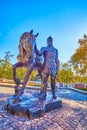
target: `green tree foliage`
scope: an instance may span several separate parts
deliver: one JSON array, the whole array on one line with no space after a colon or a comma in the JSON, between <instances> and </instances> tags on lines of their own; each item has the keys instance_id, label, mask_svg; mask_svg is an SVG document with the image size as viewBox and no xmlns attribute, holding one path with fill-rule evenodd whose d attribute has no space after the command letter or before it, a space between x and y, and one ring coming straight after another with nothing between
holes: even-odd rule
<instances>
[{"instance_id":1,"label":"green tree foliage","mask_svg":"<svg viewBox=\"0 0 87 130\"><path fill-rule=\"evenodd\" d=\"M0 59L0 78L11 79L12 79L12 66L10 62L8 61L6 61L2 59Z\"/></svg>"},{"instance_id":2,"label":"green tree foliage","mask_svg":"<svg viewBox=\"0 0 87 130\"><path fill-rule=\"evenodd\" d=\"M87 84L87 77L86 75L83 79L83 82Z\"/></svg>"},{"instance_id":3,"label":"green tree foliage","mask_svg":"<svg viewBox=\"0 0 87 130\"><path fill-rule=\"evenodd\" d=\"M78 75L74 75L73 80L72 78L73 83L77 83L75 82L79 83L77 82L81 83L84 82L84 78L83 77Z\"/></svg>"},{"instance_id":4,"label":"green tree foliage","mask_svg":"<svg viewBox=\"0 0 87 130\"><path fill-rule=\"evenodd\" d=\"M37 76L38 73L37 70L33 70L33 71L30 76L30 80L37 80L38 79Z\"/></svg>"},{"instance_id":5,"label":"green tree foliage","mask_svg":"<svg viewBox=\"0 0 87 130\"><path fill-rule=\"evenodd\" d=\"M23 68L17 68L16 73L17 73L17 77L21 79L22 80L24 80L25 76L26 76L27 70L24 66ZM29 80L33 80L31 81L36 80L37 80L37 76L36 75L38 74L37 70L33 70L29 78Z\"/></svg>"},{"instance_id":6,"label":"green tree foliage","mask_svg":"<svg viewBox=\"0 0 87 130\"><path fill-rule=\"evenodd\" d=\"M16 76L22 80L24 80L24 78L26 74L26 68L24 67L20 68L17 68L16 72Z\"/></svg>"},{"instance_id":7,"label":"green tree foliage","mask_svg":"<svg viewBox=\"0 0 87 130\"><path fill-rule=\"evenodd\" d=\"M0 78L8 79L12 79L12 64L10 62L10 58L14 55L10 55L12 54L8 51L9 52L5 52L5 56L4 59L0 59Z\"/></svg>"},{"instance_id":8,"label":"green tree foliage","mask_svg":"<svg viewBox=\"0 0 87 130\"><path fill-rule=\"evenodd\" d=\"M78 44L79 42L79 48L77 48L74 54L73 54L71 58L71 62L74 68L74 69L76 72L78 74L85 77L86 75L87 77L87 35L85 34L84 33L83 39L79 39Z\"/></svg>"},{"instance_id":9,"label":"green tree foliage","mask_svg":"<svg viewBox=\"0 0 87 130\"><path fill-rule=\"evenodd\" d=\"M72 71L71 66L67 63L62 64L60 65L60 69L57 76L57 81L60 82L68 83L72 83L72 80L74 75Z\"/></svg>"}]
</instances>

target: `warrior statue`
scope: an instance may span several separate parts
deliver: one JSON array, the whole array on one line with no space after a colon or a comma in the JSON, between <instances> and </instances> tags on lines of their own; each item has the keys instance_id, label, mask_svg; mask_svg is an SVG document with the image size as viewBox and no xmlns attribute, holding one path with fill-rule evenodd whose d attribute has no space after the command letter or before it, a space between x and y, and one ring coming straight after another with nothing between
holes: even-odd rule
<instances>
[{"instance_id":1,"label":"warrior statue","mask_svg":"<svg viewBox=\"0 0 87 130\"><path fill-rule=\"evenodd\" d=\"M24 93L24 89L28 81L30 75L32 71L36 68L38 69L38 72L41 77L41 75L42 65L40 59L36 54L36 48L37 50L36 43L36 37L38 36L38 32L36 35L33 35L33 30L29 31L31 32L27 32L23 33L21 37L20 38L19 51L19 55L17 56L18 62L19 63L14 64L13 67L13 78L16 84L15 89L15 94L19 97ZM27 68L26 75L24 79L24 81L25 82L21 83L19 78L16 77L16 69L19 67L25 67ZM22 89L21 87L20 92L18 88L19 88L20 84L22 84Z\"/></svg>"},{"instance_id":2,"label":"warrior statue","mask_svg":"<svg viewBox=\"0 0 87 130\"><path fill-rule=\"evenodd\" d=\"M38 55L43 55L44 59L43 67L42 72L42 78L41 93L40 98L45 98L46 96L47 88L47 84L48 76L50 76L51 80L51 86L52 90L53 98L56 98L55 89L56 85L56 81L54 80L56 80L56 76L58 72L59 65L58 54L58 50L57 49L53 47L53 39L51 36L47 38L47 46L46 47L42 47L40 51L38 49L37 52Z\"/></svg>"}]
</instances>

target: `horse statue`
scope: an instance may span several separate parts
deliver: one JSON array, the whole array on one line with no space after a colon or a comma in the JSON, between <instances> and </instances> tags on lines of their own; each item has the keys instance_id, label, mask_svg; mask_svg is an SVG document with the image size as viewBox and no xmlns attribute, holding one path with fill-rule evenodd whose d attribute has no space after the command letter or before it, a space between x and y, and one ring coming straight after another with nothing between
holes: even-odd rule
<instances>
[{"instance_id":1,"label":"horse statue","mask_svg":"<svg viewBox=\"0 0 87 130\"><path fill-rule=\"evenodd\" d=\"M38 32L35 36L33 33L33 30L29 31L31 32L26 32L22 34L20 38L19 49L19 53L18 57L17 55L18 63L14 64L13 67L13 78L16 84L15 89L15 96L16 94L19 98L24 92L24 90L30 76L30 75L34 69L37 69L38 71L38 75L41 77L42 66L41 59L37 54L37 51L36 38L38 36ZM16 69L20 67L25 67L27 68L26 75L24 79L24 83L23 81L22 83L20 79L16 77ZM19 88L20 84L22 84L22 87L19 92Z\"/></svg>"}]
</instances>

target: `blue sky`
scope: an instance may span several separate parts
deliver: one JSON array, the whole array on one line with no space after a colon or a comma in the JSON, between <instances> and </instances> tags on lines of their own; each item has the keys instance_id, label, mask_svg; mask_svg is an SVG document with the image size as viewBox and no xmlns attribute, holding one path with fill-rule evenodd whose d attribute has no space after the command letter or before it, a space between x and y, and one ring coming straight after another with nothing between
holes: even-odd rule
<instances>
[{"instance_id":1,"label":"blue sky","mask_svg":"<svg viewBox=\"0 0 87 130\"><path fill-rule=\"evenodd\" d=\"M84 33L87 34L87 0L39 0L0 0L0 58L3 58L5 54L4 52L6 51L10 51L15 56L10 60L13 64L17 62L16 57L17 56L19 52L18 47L20 37L23 32L29 31L33 28L35 33L39 32L39 35L37 39L37 45L39 49L43 46L46 46L46 40L49 35L53 36L54 42L54 46L58 49L59 53L59 58L61 62L67 62L73 54L75 51L78 46L79 48L78 39L82 38Z\"/></svg>"}]
</instances>

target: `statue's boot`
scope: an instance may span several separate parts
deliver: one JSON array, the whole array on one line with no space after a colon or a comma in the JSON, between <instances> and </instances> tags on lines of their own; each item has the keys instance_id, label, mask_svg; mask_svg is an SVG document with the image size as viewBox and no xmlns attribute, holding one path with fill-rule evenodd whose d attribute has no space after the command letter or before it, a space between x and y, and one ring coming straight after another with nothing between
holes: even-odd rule
<instances>
[{"instance_id":1,"label":"statue's boot","mask_svg":"<svg viewBox=\"0 0 87 130\"><path fill-rule=\"evenodd\" d=\"M19 94L18 93L18 85L16 85L15 88L15 95Z\"/></svg>"},{"instance_id":2,"label":"statue's boot","mask_svg":"<svg viewBox=\"0 0 87 130\"><path fill-rule=\"evenodd\" d=\"M24 92L24 89L23 88L19 90L17 88L17 94L15 94L15 97L13 103L15 104L16 102L16 104L22 101L22 96Z\"/></svg>"},{"instance_id":3,"label":"statue's boot","mask_svg":"<svg viewBox=\"0 0 87 130\"><path fill-rule=\"evenodd\" d=\"M57 96L54 91L53 93L52 91L53 99L56 99L57 97Z\"/></svg>"},{"instance_id":4,"label":"statue's boot","mask_svg":"<svg viewBox=\"0 0 87 130\"><path fill-rule=\"evenodd\" d=\"M39 99L46 99L46 93L41 93L39 97Z\"/></svg>"}]
</instances>

